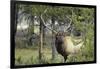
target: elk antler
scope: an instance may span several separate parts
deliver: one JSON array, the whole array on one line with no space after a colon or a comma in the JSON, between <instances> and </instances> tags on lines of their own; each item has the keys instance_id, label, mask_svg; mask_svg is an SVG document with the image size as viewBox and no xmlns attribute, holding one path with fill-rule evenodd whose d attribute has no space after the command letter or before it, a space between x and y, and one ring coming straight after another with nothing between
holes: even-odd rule
<instances>
[{"instance_id":1,"label":"elk antler","mask_svg":"<svg viewBox=\"0 0 100 69\"><path fill-rule=\"evenodd\" d=\"M72 19L70 17L66 16L70 21L67 26L66 28L65 26L65 30L68 31L68 30L71 26L72 22Z\"/></svg>"},{"instance_id":2,"label":"elk antler","mask_svg":"<svg viewBox=\"0 0 100 69\"><path fill-rule=\"evenodd\" d=\"M57 31L56 31L51 28L47 26L43 18L43 14L45 14L46 13L48 8L47 7L43 13L42 15L41 13L41 19L43 23L44 26L55 33L57 33Z\"/></svg>"},{"instance_id":3,"label":"elk antler","mask_svg":"<svg viewBox=\"0 0 100 69\"><path fill-rule=\"evenodd\" d=\"M71 18L67 16L66 16L70 21L67 27L66 28L67 31L69 27L70 29L70 27L72 23L73 12L73 8L71 12L72 13Z\"/></svg>"}]
</instances>

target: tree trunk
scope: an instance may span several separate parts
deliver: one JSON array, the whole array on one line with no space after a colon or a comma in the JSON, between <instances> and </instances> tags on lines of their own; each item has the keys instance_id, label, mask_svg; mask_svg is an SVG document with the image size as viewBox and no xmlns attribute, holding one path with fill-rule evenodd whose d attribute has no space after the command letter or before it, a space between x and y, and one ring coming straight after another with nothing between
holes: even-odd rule
<instances>
[{"instance_id":1,"label":"tree trunk","mask_svg":"<svg viewBox=\"0 0 100 69\"><path fill-rule=\"evenodd\" d=\"M43 24L40 18L40 40L39 53L39 62L41 63L42 58L42 54L44 53L42 53L43 41Z\"/></svg>"},{"instance_id":2,"label":"tree trunk","mask_svg":"<svg viewBox=\"0 0 100 69\"><path fill-rule=\"evenodd\" d=\"M44 47L46 42L45 41L45 28L47 27L43 26L43 39L44 43L43 41L43 45Z\"/></svg>"},{"instance_id":3,"label":"tree trunk","mask_svg":"<svg viewBox=\"0 0 100 69\"><path fill-rule=\"evenodd\" d=\"M16 36L17 29L18 17L18 5L14 8L16 9L15 12L15 20L14 29L14 33Z\"/></svg>"},{"instance_id":4,"label":"tree trunk","mask_svg":"<svg viewBox=\"0 0 100 69\"><path fill-rule=\"evenodd\" d=\"M56 49L55 45L54 34L55 34L52 30L52 59L53 61L56 57ZM54 17L52 17L52 29L54 29L55 21Z\"/></svg>"}]
</instances>

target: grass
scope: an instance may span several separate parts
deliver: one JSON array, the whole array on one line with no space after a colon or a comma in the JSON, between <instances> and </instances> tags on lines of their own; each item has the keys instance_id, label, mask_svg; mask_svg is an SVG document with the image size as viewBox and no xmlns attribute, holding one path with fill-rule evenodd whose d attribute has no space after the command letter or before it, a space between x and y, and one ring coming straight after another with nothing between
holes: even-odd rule
<instances>
[{"instance_id":1,"label":"grass","mask_svg":"<svg viewBox=\"0 0 100 69\"><path fill-rule=\"evenodd\" d=\"M58 63L63 63L63 58L60 54L56 54L56 59L52 60L52 52L51 48L43 48L43 56L41 62L41 63L39 61L38 54L39 56L38 52L38 48L34 47L35 48L20 48L22 49L18 48L15 48L15 65L28 65L37 64L45 64ZM93 57L85 55L82 54L84 53L79 53L79 54L72 56L73 55L68 56L68 59L66 63L77 62L91 61L93 61Z\"/></svg>"},{"instance_id":2,"label":"grass","mask_svg":"<svg viewBox=\"0 0 100 69\"><path fill-rule=\"evenodd\" d=\"M38 54L36 53L38 53L36 49L32 50L33 49L17 49L19 48L15 49L15 63L16 65L21 64L22 65L27 64L31 64L32 63L33 65L32 60L35 60L37 58ZM20 61L17 60L20 58Z\"/></svg>"},{"instance_id":3,"label":"grass","mask_svg":"<svg viewBox=\"0 0 100 69\"><path fill-rule=\"evenodd\" d=\"M21 40L17 40L16 42L15 55L15 65L27 65L40 64L45 64L58 63L63 63L63 57L59 54L57 52L56 57L53 61L52 58L52 51L51 46L47 45L44 45L43 48L43 56L41 62L41 63L39 61L39 53L38 52L39 50L37 45L31 46L27 46L27 44L24 44L27 42L22 42ZM85 42L85 47L83 48L82 49L80 53L75 55L72 55L68 56L68 58L66 62L67 63L78 62L82 62L93 61L94 59L94 44L93 40L89 39L86 39Z\"/></svg>"},{"instance_id":4,"label":"grass","mask_svg":"<svg viewBox=\"0 0 100 69\"><path fill-rule=\"evenodd\" d=\"M22 49L16 48L15 51L15 64L18 65L24 65L28 64L26 65L35 64L40 64L38 58L39 53L38 55L38 49L36 48L32 49L34 48L29 49L31 48L26 48L28 49L24 48ZM45 64L56 63L60 63L63 61L59 60L63 57L57 54L57 59L54 60L56 61L52 60L52 53L50 49L45 48L43 52L43 55L41 63L42 62L41 64Z\"/></svg>"}]
</instances>

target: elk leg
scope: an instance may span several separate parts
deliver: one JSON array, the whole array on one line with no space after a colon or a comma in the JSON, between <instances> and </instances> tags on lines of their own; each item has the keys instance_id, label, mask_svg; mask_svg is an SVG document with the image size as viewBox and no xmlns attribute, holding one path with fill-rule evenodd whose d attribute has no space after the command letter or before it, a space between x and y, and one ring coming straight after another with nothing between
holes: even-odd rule
<instances>
[{"instance_id":1,"label":"elk leg","mask_svg":"<svg viewBox=\"0 0 100 69\"><path fill-rule=\"evenodd\" d=\"M67 57L68 56L64 56L64 63L66 63Z\"/></svg>"}]
</instances>

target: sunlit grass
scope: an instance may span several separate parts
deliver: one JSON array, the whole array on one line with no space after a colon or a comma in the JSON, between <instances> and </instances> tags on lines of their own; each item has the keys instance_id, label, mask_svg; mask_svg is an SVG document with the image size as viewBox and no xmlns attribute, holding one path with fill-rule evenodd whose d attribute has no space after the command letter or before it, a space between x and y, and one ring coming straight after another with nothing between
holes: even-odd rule
<instances>
[{"instance_id":1,"label":"sunlit grass","mask_svg":"<svg viewBox=\"0 0 100 69\"><path fill-rule=\"evenodd\" d=\"M63 63L63 57L59 54L57 52L56 56L56 59L52 60L52 52L51 48L43 48L43 55L41 63L39 62L39 58L38 55L39 57L38 50L38 46L37 48L35 47L31 48L21 48L23 49L16 48L15 51L15 64L18 65L26 65L39 64L44 64L59 63ZM94 58L88 55L84 55L84 53L79 52L81 53L71 56L73 55L68 56L68 58L66 62L67 63L76 62L80 62L93 61Z\"/></svg>"}]
</instances>

